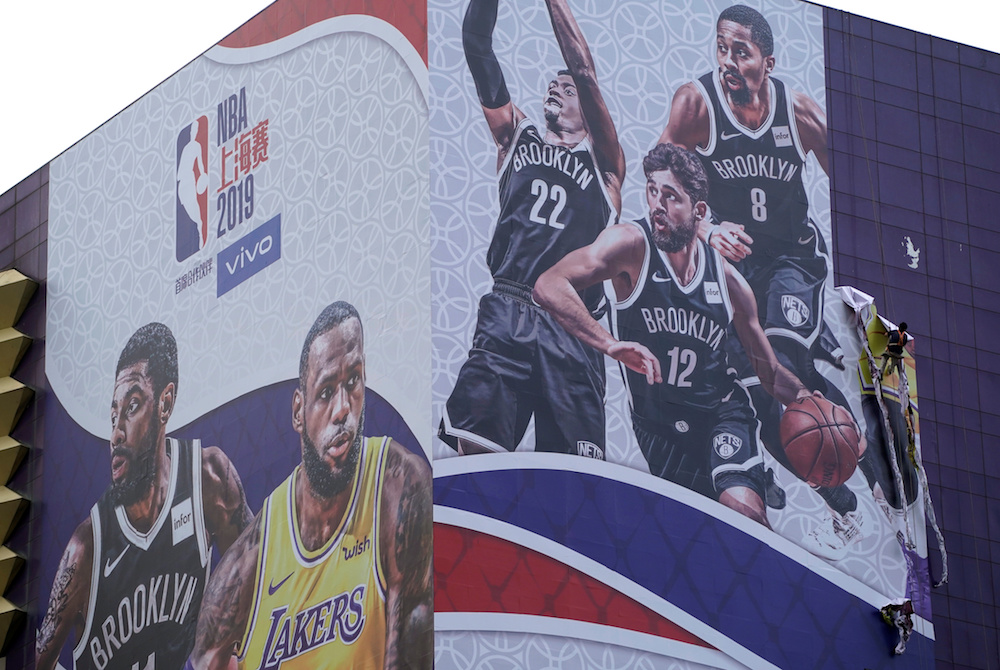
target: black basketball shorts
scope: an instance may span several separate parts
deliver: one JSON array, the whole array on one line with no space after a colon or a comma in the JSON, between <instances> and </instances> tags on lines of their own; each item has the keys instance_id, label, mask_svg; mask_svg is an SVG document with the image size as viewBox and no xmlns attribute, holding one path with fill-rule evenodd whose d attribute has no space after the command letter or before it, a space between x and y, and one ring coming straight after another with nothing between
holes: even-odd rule
<instances>
[{"instance_id":1,"label":"black basketball shorts","mask_svg":"<svg viewBox=\"0 0 1000 670\"><path fill-rule=\"evenodd\" d=\"M814 235L808 247L786 249L788 254L767 254L765 249L748 257L736 265L755 293L761 325L768 337L779 336L787 337L797 341L808 349L819 336L823 319L823 293L828 272L827 256L825 244L818 230L813 226Z\"/></svg>"},{"instance_id":2,"label":"black basketball shorts","mask_svg":"<svg viewBox=\"0 0 1000 670\"><path fill-rule=\"evenodd\" d=\"M439 434L446 443L457 449L457 438L468 440L493 451L514 451L523 438L531 416L535 419L535 451L567 453L605 459L605 377L603 355L568 333L545 311L530 301L530 294L525 287L501 292L499 284L495 290L480 299L477 327L469 357L460 370L454 390L447 401Z\"/></svg>"},{"instance_id":3,"label":"black basketball shorts","mask_svg":"<svg viewBox=\"0 0 1000 670\"><path fill-rule=\"evenodd\" d=\"M673 423L651 422L633 414L633 426L640 449L646 459L652 474L700 493L714 500L726 489L739 486L748 487L764 498L765 473L758 445L758 423L743 388L737 386L731 399L714 412L683 411Z\"/></svg>"}]
</instances>

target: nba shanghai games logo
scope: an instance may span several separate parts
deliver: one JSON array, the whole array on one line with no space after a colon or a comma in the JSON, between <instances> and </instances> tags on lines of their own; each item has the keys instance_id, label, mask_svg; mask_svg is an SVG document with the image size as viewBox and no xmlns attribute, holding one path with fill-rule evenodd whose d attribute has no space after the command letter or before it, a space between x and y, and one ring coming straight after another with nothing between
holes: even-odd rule
<instances>
[{"instance_id":1,"label":"nba shanghai games logo","mask_svg":"<svg viewBox=\"0 0 1000 670\"><path fill-rule=\"evenodd\" d=\"M253 124L249 98L245 86L220 99L215 116L201 115L179 130L176 142L175 184L176 234L176 259L178 263L189 262L182 275L174 280L176 295L215 274L218 298L280 259L280 214L272 214L263 224L254 225L264 218L258 208L259 178L270 157L270 119L264 118ZM211 155L208 144L214 142Z\"/></svg>"},{"instance_id":2,"label":"nba shanghai games logo","mask_svg":"<svg viewBox=\"0 0 1000 670\"><path fill-rule=\"evenodd\" d=\"M204 115L199 117L190 125L181 130L177 138L176 186L176 260L182 262L205 246L208 238L208 119Z\"/></svg>"}]
</instances>

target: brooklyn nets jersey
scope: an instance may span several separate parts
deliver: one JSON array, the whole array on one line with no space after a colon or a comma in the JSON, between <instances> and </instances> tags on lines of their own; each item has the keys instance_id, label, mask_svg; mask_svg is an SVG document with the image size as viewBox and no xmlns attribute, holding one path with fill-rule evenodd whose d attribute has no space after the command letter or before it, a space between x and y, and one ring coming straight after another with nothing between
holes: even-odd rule
<instances>
[{"instance_id":1,"label":"brooklyn nets jersey","mask_svg":"<svg viewBox=\"0 0 1000 670\"><path fill-rule=\"evenodd\" d=\"M740 124L726 101L717 72L710 72L695 82L708 106L710 122L709 146L697 150L709 179L709 205L717 219L742 224L753 239L754 256L769 257L788 253L797 254L800 246L812 254L814 230L808 224L808 205L802 174L806 159L798 134L791 96L780 79L769 78L771 104L768 117L758 129L752 130Z\"/></svg>"},{"instance_id":2,"label":"brooklyn nets jersey","mask_svg":"<svg viewBox=\"0 0 1000 670\"><path fill-rule=\"evenodd\" d=\"M196 624L209 569L210 555L203 512L201 479L202 470L200 442L167 438L170 473L165 505L150 530L144 534L133 527L123 507L111 504L109 492L105 492L91 510L94 539L94 559L91 578L91 593L84 634L74 651L75 667L99 670L157 670L182 667L193 648Z\"/></svg>"},{"instance_id":3,"label":"brooklyn nets jersey","mask_svg":"<svg viewBox=\"0 0 1000 670\"><path fill-rule=\"evenodd\" d=\"M315 550L306 549L300 536L295 499L296 480L301 465L265 500L260 516L261 538L257 561L255 596L246 632L238 648L239 667L255 670L280 667L284 670L323 668L383 668L386 638L386 581L382 570L379 537L379 508L382 494L384 459L391 440L387 437L372 437L364 439L346 515L325 545Z\"/></svg>"},{"instance_id":4,"label":"brooklyn nets jersey","mask_svg":"<svg viewBox=\"0 0 1000 670\"><path fill-rule=\"evenodd\" d=\"M591 147L589 137L571 149L545 143L535 125L525 118L517 127L511 147L500 169L499 184L500 214L488 254L488 264L493 277L532 287L539 276L571 251L592 243L601 231L617 217ZM599 284L583 294L584 302L593 310L600 302L603 292Z\"/></svg>"},{"instance_id":5,"label":"brooklyn nets jersey","mask_svg":"<svg viewBox=\"0 0 1000 670\"><path fill-rule=\"evenodd\" d=\"M632 294L615 305L612 318L613 335L620 340L637 342L646 346L660 361L663 383L648 385L644 376L622 366L633 413L647 422L667 424L686 417L667 414L680 406L689 409L708 411L717 409L734 389L735 372L729 369L724 346L732 312L721 255L699 240L696 275L687 286L681 286L665 255L655 247L648 223L643 219L633 223L641 228L645 237L646 249L643 265Z\"/></svg>"}]
</instances>

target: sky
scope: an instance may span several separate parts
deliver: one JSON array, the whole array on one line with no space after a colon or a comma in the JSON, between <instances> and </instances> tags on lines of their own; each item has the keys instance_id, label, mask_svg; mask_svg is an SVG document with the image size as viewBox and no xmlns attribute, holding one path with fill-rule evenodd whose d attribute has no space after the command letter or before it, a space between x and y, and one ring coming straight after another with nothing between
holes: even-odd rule
<instances>
[{"instance_id":1,"label":"sky","mask_svg":"<svg viewBox=\"0 0 1000 670\"><path fill-rule=\"evenodd\" d=\"M0 194L8 190L206 50L269 4L269 0L172 0L168 3L143 0L5 0L0 7L0 23L5 29L0 44L0 125L4 130L0 164ZM1000 53L1000 3L983 0L824 0L821 4Z\"/></svg>"}]
</instances>

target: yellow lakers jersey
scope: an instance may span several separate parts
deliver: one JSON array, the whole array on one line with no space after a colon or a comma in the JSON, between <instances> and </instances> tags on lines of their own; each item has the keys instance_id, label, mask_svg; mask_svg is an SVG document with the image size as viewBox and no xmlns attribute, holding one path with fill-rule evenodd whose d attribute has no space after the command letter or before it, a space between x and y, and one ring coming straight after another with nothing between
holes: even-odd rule
<instances>
[{"instance_id":1,"label":"yellow lakers jersey","mask_svg":"<svg viewBox=\"0 0 1000 670\"><path fill-rule=\"evenodd\" d=\"M312 552L304 548L296 520L295 483L301 464L264 502L260 516L261 536L258 553L254 601L246 631L238 649L239 668L258 670L280 667L284 670L323 668L383 668L386 632L385 596L386 588L379 552L379 514L384 464L390 438L378 437L363 440L347 513L336 531L324 546Z\"/></svg>"}]
</instances>

